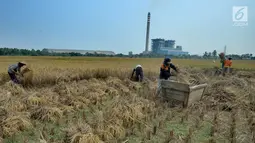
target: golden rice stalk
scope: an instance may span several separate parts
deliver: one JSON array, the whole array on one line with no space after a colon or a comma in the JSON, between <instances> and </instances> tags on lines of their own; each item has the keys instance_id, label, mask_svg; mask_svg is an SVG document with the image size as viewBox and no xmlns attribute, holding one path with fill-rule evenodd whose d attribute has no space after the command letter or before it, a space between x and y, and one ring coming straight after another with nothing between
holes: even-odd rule
<instances>
[{"instance_id":1,"label":"golden rice stalk","mask_svg":"<svg viewBox=\"0 0 255 143\"><path fill-rule=\"evenodd\" d=\"M57 120L58 119L62 117L63 115L63 110L62 112L59 108L55 107L39 107L32 113L32 117L35 119L39 119L43 121L51 121L56 122Z\"/></svg>"},{"instance_id":2,"label":"golden rice stalk","mask_svg":"<svg viewBox=\"0 0 255 143\"><path fill-rule=\"evenodd\" d=\"M126 86L130 89L137 90L142 89L142 85L140 83L129 81L131 80L125 79L124 82Z\"/></svg>"},{"instance_id":3,"label":"golden rice stalk","mask_svg":"<svg viewBox=\"0 0 255 143\"><path fill-rule=\"evenodd\" d=\"M30 67L26 66L22 68L21 71L21 75L23 76L22 81L22 82L24 85L28 85L32 84L33 75L33 71Z\"/></svg>"},{"instance_id":4,"label":"golden rice stalk","mask_svg":"<svg viewBox=\"0 0 255 143\"><path fill-rule=\"evenodd\" d=\"M7 117L8 116L8 112L4 107L0 106L0 121L1 121Z\"/></svg>"},{"instance_id":5,"label":"golden rice stalk","mask_svg":"<svg viewBox=\"0 0 255 143\"><path fill-rule=\"evenodd\" d=\"M142 112L142 106L138 104L139 105L133 105L135 104L131 105L133 104L129 105L129 109L131 110L131 114L133 114L131 116L135 119L140 120L144 118L145 117L143 113Z\"/></svg>"},{"instance_id":6,"label":"golden rice stalk","mask_svg":"<svg viewBox=\"0 0 255 143\"><path fill-rule=\"evenodd\" d=\"M27 105L23 103L22 102L17 100L18 99L11 98L5 103L4 107L9 110L14 111L23 111L27 109Z\"/></svg>"},{"instance_id":7,"label":"golden rice stalk","mask_svg":"<svg viewBox=\"0 0 255 143\"><path fill-rule=\"evenodd\" d=\"M217 136L217 139L220 140L226 140L230 138L231 138L231 122L232 124L231 114L230 112L222 111L224 112L220 112L218 116L218 123L217 121L218 125L217 127L218 133L214 136Z\"/></svg>"},{"instance_id":8,"label":"golden rice stalk","mask_svg":"<svg viewBox=\"0 0 255 143\"><path fill-rule=\"evenodd\" d=\"M125 126L130 127L132 124L134 120L135 122L135 118L133 118L132 113L130 111L126 110L125 112L122 112L118 114L122 114L122 118L125 125Z\"/></svg>"},{"instance_id":9,"label":"golden rice stalk","mask_svg":"<svg viewBox=\"0 0 255 143\"><path fill-rule=\"evenodd\" d=\"M68 128L64 129L64 130L68 132L68 136L69 136L71 141L69 142L74 143L84 143L82 142L91 143L97 143L101 142L98 136L93 134L92 131L91 127L86 123L80 120L77 120L79 121L75 124L70 124Z\"/></svg>"},{"instance_id":10,"label":"golden rice stalk","mask_svg":"<svg viewBox=\"0 0 255 143\"><path fill-rule=\"evenodd\" d=\"M11 95L15 96L19 96L23 94L26 94L26 92L24 88L18 84L16 84L11 81L7 83L3 86L1 87L9 91Z\"/></svg>"},{"instance_id":11,"label":"golden rice stalk","mask_svg":"<svg viewBox=\"0 0 255 143\"><path fill-rule=\"evenodd\" d=\"M61 109L62 110L64 115L68 113L74 112L74 110L75 112L74 107L61 104L60 110Z\"/></svg>"},{"instance_id":12,"label":"golden rice stalk","mask_svg":"<svg viewBox=\"0 0 255 143\"><path fill-rule=\"evenodd\" d=\"M45 90L41 90L37 95L39 97L43 99L47 100L47 102L54 103L54 104L58 104L60 100L64 98L65 97L60 97L60 95L59 95L51 90L52 89L48 89L46 88ZM41 94L42 93L44 94Z\"/></svg>"},{"instance_id":13,"label":"golden rice stalk","mask_svg":"<svg viewBox=\"0 0 255 143\"><path fill-rule=\"evenodd\" d=\"M92 128L85 122L79 119L78 121L77 119L77 123L74 124L74 123L68 125L68 128L66 128L63 130L68 132L68 136L70 137L77 133L85 134L91 132L92 132Z\"/></svg>"},{"instance_id":14,"label":"golden rice stalk","mask_svg":"<svg viewBox=\"0 0 255 143\"><path fill-rule=\"evenodd\" d=\"M92 104L96 104L102 97L103 96L96 92L90 92L86 94L86 96L90 101Z\"/></svg>"},{"instance_id":15,"label":"golden rice stalk","mask_svg":"<svg viewBox=\"0 0 255 143\"><path fill-rule=\"evenodd\" d=\"M71 141L71 143L103 143L98 136L93 134L94 133L90 133L84 134L78 133L74 135L73 134Z\"/></svg>"},{"instance_id":16,"label":"golden rice stalk","mask_svg":"<svg viewBox=\"0 0 255 143\"><path fill-rule=\"evenodd\" d=\"M34 95L30 95L25 99L25 103L32 106L37 106L45 104L46 102L45 98L36 96Z\"/></svg>"},{"instance_id":17,"label":"golden rice stalk","mask_svg":"<svg viewBox=\"0 0 255 143\"><path fill-rule=\"evenodd\" d=\"M106 93L110 96L112 97L119 96L119 93L117 89L116 91L116 89L112 87L108 87L105 91L105 93Z\"/></svg>"},{"instance_id":18,"label":"golden rice stalk","mask_svg":"<svg viewBox=\"0 0 255 143\"><path fill-rule=\"evenodd\" d=\"M10 80L10 78L8 74L6 73L0 73L0 83L4 83Z\"/></svg>"},{"instance_id":19,"label":"golden rice stalk","mask_svg":"<svg viewBox=\"0 0 255 143\"><path fill-rule=\"evenodd\" d=\"M72 100L71 102L70 100L70 105L75 109L82 109L88 106L82 102L78 100Z\"/></svg>"},{"instance_id":20,"label":"golden rice stalk","mask_svg":"<svg viewBox=\"0 0 255 143\"><path fill-rule=\"evenodd\" d=\"M111 133L110 133L106 131L104 129L102 130L96 130L96 132L95 133L100 137L102 141L110 141L115 138L114 137Z\"/></svg>"},{"instance_id":21,"label":"golden rice stalk","mask_svg":"<svg viewBox=\"0 0 255 143\"><path fill-rule=\"evenodd\" d=\"M114 107L112 109L108 107L107 108L105 112L105 115L104 116L105 120L109 120L123 116L119 113L122 113L122 108Z\"/></svg>"},{"instance_id":22,"label":"golden rice stalk","mask_svg":"<svg viewBox=\"0 0 255 143\"><path fill-rule=\"evenodd\" d=\"M124 128L120 125L114 124L116 125L107 125L105 131L110 133L116 138L120 138L120 139L124 138L126 133Z\"/></svg>"},{"instance_id":23,"label":"golden rice stalk","mask_svg":"<svg viewBox=\"0 0 255 143\"><path fill-rule=\"evenodd\" d=\"M110 85L120 90L125 93L128 93L129 91L129 89L125 86L123 85L121 80L117 78L109 77L106 82L108 86L109 85Z\"/></svg>"},{"instance_id":24,"label":"golden rice stalk","mask_svg":"<svg viewBox=\"0 0 255 143\"><path fill-rule=\"evenodd\" d=\"M9 117L2 122L3 128L3 135L6 136L11 136L16 133L20 131L22 131L26 129L28 129L32 127L32 124L26 116L12 116L10 117Z\"/></svg>"},{"instance_id":25,"label":"golden rice stalk","mask_svg":"<svg viewBox=\"0 0 255 143\"><path fill-rule=\"evenodd\" d=\"M249 127L248 120L245 115L245 114L242 109L237 109L235 118L236 120L235 137L236 142L241 143L252 142L252 136L251 131Z\"/></svg>"}]
</instances>

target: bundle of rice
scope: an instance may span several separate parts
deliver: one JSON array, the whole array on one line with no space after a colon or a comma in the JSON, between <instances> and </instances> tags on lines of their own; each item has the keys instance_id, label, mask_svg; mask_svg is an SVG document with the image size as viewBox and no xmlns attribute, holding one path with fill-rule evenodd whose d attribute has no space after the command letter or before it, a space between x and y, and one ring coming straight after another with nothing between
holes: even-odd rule
<instances>
[{"instance_id":1,"label":"bundle of rice","mask_svg":"<svg viewBox=\"0 0 255 143\"><path fill-rule=\"evenodd\" d=\"M69 140L68 142L73 143L102 143L102 142L98 136L94 134L92 128L85 122L81 120L77 120L79 121L75 124L71 124L66 128L62 129L67 132L67 136Z\"/></svg>"},{"instance_id":2,"label":"bundle of rice","mask_svg":"<svg viewBox=\"0 0 255 143\"><path fill-rule=\"evenodd\" d=\"M28 129L32 127L32 123L30 122L29 117L28 117L24 115L17 115L15 116L10 116L2 122L3 131L3 135L7 137L11 136L20 131L25 131L23 130Z\"/></svg>"},{"instance_id":3,"label":"bundle of rice","mask_svg":"<svg viewBox=\"0 0 255 143\"><path fill-rule=\"evenodd\" d=\"M21 72L22 78L20 79L23 85L31 85L32 83L33 76L33 72L31 68L27 65L23 67L22 66Z\"/></svg>"}]
</instances>

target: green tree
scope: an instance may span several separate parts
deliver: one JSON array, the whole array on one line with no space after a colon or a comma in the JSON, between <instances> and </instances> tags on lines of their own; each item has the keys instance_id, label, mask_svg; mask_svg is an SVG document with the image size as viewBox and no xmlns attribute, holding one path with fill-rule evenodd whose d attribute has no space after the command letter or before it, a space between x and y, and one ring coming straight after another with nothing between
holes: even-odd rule
<instances>
[{"instance_id":1,"label":"green tree","mask_svg":"<svg viewBox=\"0 0 255 143\"><path fill-rule=\"evenodd\" d=\"M209 59L210 58L212 57L212 53L210 51L208 54Z\"/></svg>"},{"instance_id":2,"label":"green tree","mask_svg":"<svg viewBox=\"0 0 255 143\"><path fill-rule=\"evenodd\" d=\"M206 51L203 56L205 58L209 57L208 56L208 53Z\"/></svg>"},{"instance_id":3,"label":"green tree","mask_svg":"<svg viewBox=\"0 0 255 143\"><path fill-rule=\"evenodd\" d=\"M216 57L217 55L217 51L215 49L212 53L213 57Z\"/></svg>"}]
</instances>

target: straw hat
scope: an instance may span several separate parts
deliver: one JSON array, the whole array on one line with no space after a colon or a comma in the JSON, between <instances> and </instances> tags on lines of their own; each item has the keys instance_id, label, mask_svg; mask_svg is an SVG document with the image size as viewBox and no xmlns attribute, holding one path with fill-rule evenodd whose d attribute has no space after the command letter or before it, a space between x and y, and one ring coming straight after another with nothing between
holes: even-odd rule
<instances>
[{"instance_id":1,"label":"straw hat","mask_svg":"<svg viewBox=\"0 0 255 143\"><path fill-rule=\"evenodd\" d=\"M28 64L24 61L19 61L21 62L17 62L24 65L26 65Z\"/></svg>"},{"instance_id":2,"label":"straw hat","mask_svg":"<svg viewBox=\"0 0 255 143\"><path fill-rule=\"evenodd\" d=\"M24 65L22 68L23 69L27 68L27 69L31 70L31 67L30 66L27 62L23 61L18 62Z\"/></svg>"}]
</instances>

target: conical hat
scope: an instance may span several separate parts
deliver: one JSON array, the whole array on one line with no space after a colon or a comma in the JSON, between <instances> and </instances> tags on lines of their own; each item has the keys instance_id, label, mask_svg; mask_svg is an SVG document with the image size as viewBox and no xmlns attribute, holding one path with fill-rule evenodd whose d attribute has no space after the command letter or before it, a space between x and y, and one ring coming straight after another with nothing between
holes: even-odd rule
<instances>
[{"instance_id":1,"label":"conical hat","mask_svg":"<svg viewBox=\"0 0 255 143\"><path fill-rule=\"evenodd\" d=\"M28 64L24 61L19 61L21 62L17 62L25 65L26 65Z\"/></svg>"}]
</instances>

